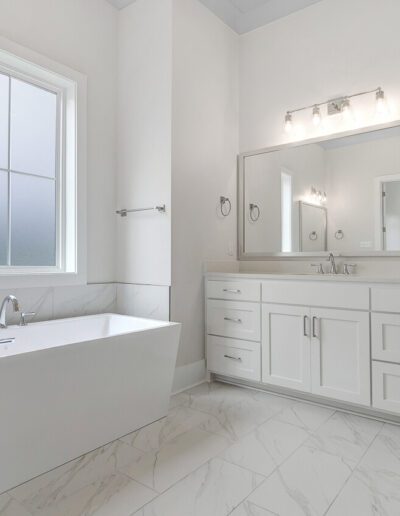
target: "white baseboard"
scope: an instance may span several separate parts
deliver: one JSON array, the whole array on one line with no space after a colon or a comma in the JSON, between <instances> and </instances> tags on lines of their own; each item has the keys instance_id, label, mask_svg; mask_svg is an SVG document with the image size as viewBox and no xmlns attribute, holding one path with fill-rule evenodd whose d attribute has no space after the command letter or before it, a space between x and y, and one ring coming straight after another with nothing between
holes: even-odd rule
<instances>
[{"instance_id":1,"label":"white baseboard","mask_svg":"<svg viewBox=\"0 0 400 516\"><path fill-rule=\"evenodd\" d=\"M178 367L175 370L172 392L175 394L182 391L194 386L206 382L206 370L205 359L186 365Z\"/></svg>"}]
</instances>

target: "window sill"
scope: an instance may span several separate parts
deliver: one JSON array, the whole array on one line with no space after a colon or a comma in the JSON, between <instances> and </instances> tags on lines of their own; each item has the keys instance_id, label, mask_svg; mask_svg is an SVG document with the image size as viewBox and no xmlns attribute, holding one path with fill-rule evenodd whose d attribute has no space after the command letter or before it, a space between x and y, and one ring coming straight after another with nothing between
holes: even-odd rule
<instances>
[{"instance_id":1,"label":"window sill","mask_svg":"<svg viewBox=\"0 0 400 516\"><path fill-rule=\"evenodd\" d=\"M9 271L11 272L0 272L0 289L27 288L54 287L80 285L85 285L87 282L86 274L72 273L65 273L57 271L41 272L43 271L28 273L25 271L19 273Z\"/></svg>"}]
</instances>

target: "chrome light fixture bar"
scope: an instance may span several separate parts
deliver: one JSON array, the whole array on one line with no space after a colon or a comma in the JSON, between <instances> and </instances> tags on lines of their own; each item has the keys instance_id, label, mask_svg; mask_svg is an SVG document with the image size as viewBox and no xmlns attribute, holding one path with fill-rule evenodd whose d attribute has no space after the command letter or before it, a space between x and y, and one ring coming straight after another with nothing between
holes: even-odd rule
<instances>
[{"instance_id":1,"label":"chrome light fixture bar","mask_svg":"<svg viewBox=\"0 0 400 516\"><path fill-rule=\"evenodd\" d=\"M285 132L290 133L293 128L293 114L296 113L307 110L312 110L312 119L313 123L316 127L319 126L322 120L321 113L321 106L327 106L327 111L328 117L342 113L348 119L351 115L351 104L350 99L361 96L375 93L376 103L376 110L378 114L384 113L386 108L386 100L384 91L380 86L378 88L353 94L338 98L329 100L316 104L314 104L296 109L287 111L285 117Z\"/></svg>"}]
</instances>

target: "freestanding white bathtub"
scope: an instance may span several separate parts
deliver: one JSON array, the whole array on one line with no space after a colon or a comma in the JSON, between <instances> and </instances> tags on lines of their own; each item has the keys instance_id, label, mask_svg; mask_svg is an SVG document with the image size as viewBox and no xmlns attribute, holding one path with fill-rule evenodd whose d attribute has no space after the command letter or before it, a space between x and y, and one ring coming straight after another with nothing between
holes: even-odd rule
<instances>
[{"instance_id":1,"label":"freestanding white bathtub","mask_svg":"<svg viewBox=\"0 0 400 516\"><path fill-rule=\"evenodd\" d=\"M163 417L167 414L180 334L180 324L156 321L112 314L99 315L36 323L25 327L13 326L0 331L0 341L8 340L12 342L0 343L0 493L66 462Z\"/></svg>"}]
</instances>

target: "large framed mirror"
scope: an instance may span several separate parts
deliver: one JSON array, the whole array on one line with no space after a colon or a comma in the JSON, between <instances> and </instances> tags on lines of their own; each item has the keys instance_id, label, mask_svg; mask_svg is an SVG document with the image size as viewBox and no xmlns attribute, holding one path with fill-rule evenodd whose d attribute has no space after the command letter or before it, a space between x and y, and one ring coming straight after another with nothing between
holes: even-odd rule
<instances>
[{"instance_id":1,"label":"large framed mirror","mask_svg":"<svg viewBox=\"0 0 400 516\"><path fill-rule=\"evenodd\" d=\"M317 256L331 252L346 256L400 255L400 125L391 124L327 137L283 145L242 154L239 158L238 213L239 259L260 259L273 256Z\"/></svg>"}]
</instances>

